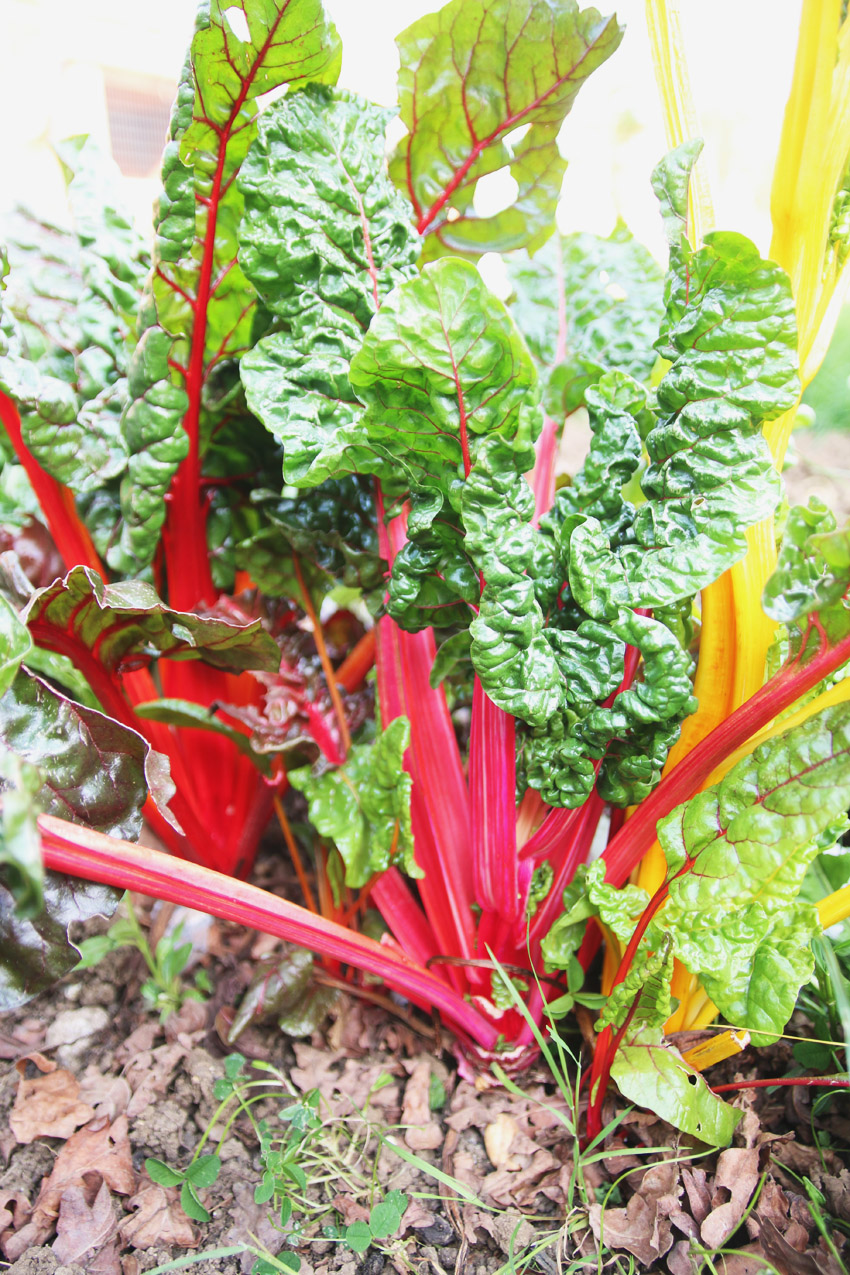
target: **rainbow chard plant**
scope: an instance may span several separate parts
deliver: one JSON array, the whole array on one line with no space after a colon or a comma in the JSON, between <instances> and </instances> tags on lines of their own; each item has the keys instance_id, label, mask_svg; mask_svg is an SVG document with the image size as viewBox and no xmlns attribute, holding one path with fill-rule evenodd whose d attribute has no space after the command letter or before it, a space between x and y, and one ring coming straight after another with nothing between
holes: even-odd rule
<instances>
[{"instance_id":1,"label":"rainbow chard plant","mask_svg":"<svg viewBox=\"0 0 850 1275\"><path fill-rule=\"evenodd\" d=\"M812 967L810 944L821 924L850 912L844 891L818 909L798 900L807 866L841 836L850 793L848 538L822 506L785 511L779 559L759 557L783 493L767 431L793 414L800 395L795 297L787 273L738 233L709 231L697 243L688 192L701 143L681 136L652 176L670 249L666 276L620 224L609 238L558 234L553 223L564 167L557 136L582 82L618 48L619 24L568 0L455 0L399 37L402 140L387 165L384 138L390 113L335 87L339 42L316 0L245 0L237 7L203 6L171 126L148 285L135 309L126 294L129 225L99 199L122 250L97 258L97 234L78 216L79 278L99 322L91 331L78 304L74 337L24 307L12 270L0 386L9 449L0 494L11 508L2 584L5 880L4 953L27 945L32 956L3 992L10 1004L74 963L66 923L103 905L103 886L133 889L243 922L309 948L356 980L363 970L445 1020L466 1069L522 1065L535 1053L537 1024L595 999L583 980L604 939L606 1002L590 1077L588 1136L598 1135L607 1082L705 1141L728 1142L738 1115L666 1039L686 980L691 1024L721 1015L764 1041L783 1029ZM318 906L305 876L305 908L241 881L272 803L288 786L302 794L317 841ZM730 570L765 587L752 637L761 667L707 721L703 688L718 660L717 615L736 615ZM376 622L363 636L348 615L332 660L321 614L340 583L367 600ZM556 480L557 441L564 418L581 406L593 430L587 459L567 483ZM68 734L80 722L124 757L123 786ZM475 263L484 252L505 253L514 293L508 306L487 288ZM500 213L480 212L487 178L506 169L517 193ZM35 701L80 770L63 769L29 708ZM133 847L143 809L174 854ZM54 581L50 547L32 564L42 518L68 571ZM380 942L356 930L368 904L383 920ZM359 688L374 662L375 725ZM688 752L670 757L684 723L697 723ZM138 287L145 251L129 252Z\"/></svg>"}]
</instances>

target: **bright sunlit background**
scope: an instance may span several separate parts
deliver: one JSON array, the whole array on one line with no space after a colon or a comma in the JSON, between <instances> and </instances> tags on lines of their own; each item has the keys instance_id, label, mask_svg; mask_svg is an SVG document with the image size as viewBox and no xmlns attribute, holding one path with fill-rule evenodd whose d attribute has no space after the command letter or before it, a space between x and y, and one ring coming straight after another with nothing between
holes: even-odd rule
<instances>
[{"instance_id":1,"label":"bright sunlit background","mask_svg":"<svg viewBox=\"0 0 850 1275\"><path fill-rule=\"evenodd\" d=\"M71 133L92 133L115 157L124 176L128 201L142 230L147 231L157 187L158 162L174 87L192 31L196 0L3 0L3 38L0 44L0 83L4 106L0 148L0 216L22 201L47 220L66 222L63 182L50 145ZM769 241L769 194L771 174L792 66L801 0L682 0L682 20L719 226L747 233L766 251ZM644 26L643 0L625 0L615 8L627 31L621 48L584 86L562 132L562 149L569 162L559 219L562 229L609 233L619 215L662 261L665 253L648 175L666 148ZM439 5L435 0L325 0L344 41L341 85L387 105L395 105L396 54L393 37L413 20ZM488 193L498 201L498 185Z\"/></svg>"}]
</instances>

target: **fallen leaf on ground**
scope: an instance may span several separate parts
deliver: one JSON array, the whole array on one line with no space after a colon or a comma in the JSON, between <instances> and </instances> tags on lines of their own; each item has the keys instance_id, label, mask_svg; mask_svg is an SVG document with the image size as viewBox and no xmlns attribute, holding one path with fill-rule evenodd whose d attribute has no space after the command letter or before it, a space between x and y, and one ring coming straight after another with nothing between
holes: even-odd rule
<instances>
[{"instance_id":1,"label":"fallen leaf on ground","mask_svg":"<svg viewBox=\"0 0 850 1275\"><path fill-rule=\"evenodd\" d=\"M168 1090L174 1070L182 1059L187 1056L188 1051L182 1044L174 1043L160 1046L151 1051L140 1054L129 1063L125 1070L125 1078L133 1092L127 1107L127 1115L132 1118L141 1114L154 1100L157 1094L162 1095Z\"/></svg>"},{"instance_id":2,"label":"fallen leaf on ground","mask_svg":"<svg viewBox=\"0 0 850 1275\"><path fill-rule=\"evenodd\" d=\"M603 1210L601 1204L592 1204L588 1212L589 1221L595 1239L602 1245L616 1249L625 1249L647 1266L666 1254L674 1244L670 1216L671 1212L681 1212L679 1205L678 1169L673 1161L662 1161L646 1171L640 1184L625 1208Z\"/></svg>"},{"instance_id":3,"label":"fallen leaf on ground","mask_svg":"<svg viewBox=\"0 0 850 1275\"><path fill-rule=\"evenodd\" d=\"M139 1190L127 1202L128 1209L137 1210L133 1214L122 1219L117 1226L124 1246L131 1245L138 1249L144 1249L159 1245L175 1245L186 1248L196 1248L198 1240L188 1219L179 1204L179 1194L176 1188L165 1188L143 1176Z\"/></svg>"},{"instance_id":4,"label":"fallen leaf on ground","mask_svg":"<svg viewBox=\"0 0 850 1275\"><path fill-rule=\"evenodd\" d=\"M421 1058L415 1065L405 1087L402 1114L402 1124L406 1126L404 1137L408 1147L415 1151L427 1149L434 1149L442 1145L444 1137L440 1124L432 1119L429 1100L431 1070L427 1058Z\"/></svg>"},{"instance_id":5,"label":"fallen leaf on ground","mask_svg":"<svg viewBox=\"0 0 850 1275\"><path fill-rule=\"evenodd\" d=\"M21 1229L4 1241L3 1251L13 1262L31 1247L42 1244L52 1232L64 1193L71 1188L85 1186L86 1175L99 1174L109 1189L119 1194L128 1195L135 1189L136 1177L132 1164L132 1155L128 1137L128 1123L124 1115L112 1124L95 1122L73 1134L59 1152L50 1175L44 1179L29 1222Z\"/></svg>"},{"instance_id":6,"label":"fallen leaf on ground","mask_svg":"<svg viewBox=\"0 0 850 1275\"><path fill-rule=\"evenodd\" d=\"M701 1224L700 1233L703 1242L711 1249L720 1248L739 1226L758 1183L758 1147L745 1148L730 1148L721 1152L718 1161L711 1200L712 1210Z\"/></svg>"},{"instance_id":7,"label":"fallen leaf on ground","mask_svg":"<svg viewBox=\"0 0 850 1275\"><path fill-rule=\"evenodd\" d=\"M31 1053L16 1063L20 1078L14 1105L9 1117L9 1123L18 1143L26 1145L41 1137L69 1138L79 1126L91 1120L95 1113L93 1107L79 1099L80 1085L72 1074L38 1053ZM33 1063L42 1074L27 1078L27 1062Z\"/></svg>"},{"instance_id":8,"label":"fallen leaf on ground","mask_svg":"<svg viewBox=\"0 0 850 1275\"><path fill-rule=\"evenodd\" d=\"M765 1219L761 1225L760 1242L765 1255L783 1275L842 1275L841 1268L831 1255L821 1250L813 1250L803 1253L793 1248L769 1220Z\"/></svg>"},{"instance_id":9,"label":"fallen leaf on ground","mask_svg":"<svg viewBox=\"0 0 850 1275\"><path fill-rule=\"evenodd\" d=\"M53 1245L53 1250L61 1265L77 1262L91 1270L91 1262L82 1259L94 1257L93 1250L101 1249L118 1229L110 1193L105 1181L101 1181L100 1186L92 1202L88 1203L85 1190L81 1187L69 1187L62 1195L56 1224L57 1238Z\"/></svg>"},{"instance_id":10,"label":"fallen leaf on ground","mask_svg":"<svg viewBox=\"0 0 850 1275\"><path fill-rule=\"evenodd\" d=\"M90 1066L80 1078L80 1100L89 1104L94 1108L94 1114L97 1119L104 1118L111 1122L125 1111L131 1098L131 1089L126 1080L119 1076L102 1076L95 1066Z\"/></svg>"},{"instance_id":11,"label":"fallen leaf on ground","mask_svg":"<svg viewBox=\"0 0 850 1275\"><path fill-rule=\"evenodd\" d=\"M484 1141L486 1152L495 1169L500 1169L509 1166L512 1162L510 1153L511 1146L519 1132L519 1128L515 1119L506 1112L502 1112L484 1129Z\"/></svg>"}]
</instances>

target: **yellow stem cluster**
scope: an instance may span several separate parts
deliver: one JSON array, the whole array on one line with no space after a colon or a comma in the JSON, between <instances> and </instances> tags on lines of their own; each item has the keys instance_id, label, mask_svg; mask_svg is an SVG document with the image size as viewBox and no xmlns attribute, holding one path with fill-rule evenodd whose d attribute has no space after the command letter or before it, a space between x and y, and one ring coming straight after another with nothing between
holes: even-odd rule
<instances>
[{"instance_id":1,"label":"yellow stem cluster","mask_svg":"<svg viewBox=\"0 0 850 1275\"><path fill-rule=\"evenodd\" d=\"M850 158L850 22L841 20L841 0L803 0L797 55L775 169L771 202L773 233L770 254L789 274L797 310L801 379L804 389L818 370L833 330L848 276L830 234L834 203ZM748 555L701 595L702 635L695 689L699 710L684 723L680 739L664 768L670 770L702 739L763 685L766 656L775 632L759 601L777 559L772 518L747 530ZM676 0L646 0L647 22L669 147L700 134L690 88ZM681 1004L666 1026L669 1031L708 1025L717 1011L691 974L677 966L673 989ZM715 781L756 744L850 694L850 687L837 686L749 743L711 775L706 785ZM695 244L713 227L713 210L705 174L697 163L690 195L689 230ZM781 469L797 408L764 427L777 469ZM652 895L664 879L667 864L657 843L641 863L636 880ZM824 901L822 917L850 915L850 890Z\"/></svg>"}]
</instances>

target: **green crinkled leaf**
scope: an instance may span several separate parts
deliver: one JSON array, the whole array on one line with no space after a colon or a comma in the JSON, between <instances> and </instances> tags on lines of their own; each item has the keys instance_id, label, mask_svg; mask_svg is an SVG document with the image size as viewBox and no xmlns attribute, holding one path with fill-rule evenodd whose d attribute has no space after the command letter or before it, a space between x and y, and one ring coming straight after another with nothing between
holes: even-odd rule
<instances>
[{"instance_id":1,"label":"green crinkled leaf","mask_svg":"<svg viewBox=\"0 0 850 1275\"><path fill-rule=\"evenodd\" d=\"M435 488L446 494L464 474L465 462L474 463L480 438L497 433L508 442L519 434L525 444L535 440L541 425L535 406L537 379L532 360L504 305L486 288L474 266L452 258L427 266L421 275L399 286L386 298L350 368L350 383L367 409L363 424L371 442L393 465L407 468L420 488Z\"/></svg>"},{"instance_id":2,"label":"green crinkled leaf","mask_svg":"<svg viewBox=\"0 0 850 1275\"><path fill-rule=\"evenodd\" d=\"M549 968L568 968L569 960L578 949L584 937L587 920L597 918L625 944L632 936L637 920L649 902L649 895L641 888L630 884L618 889L605 882L605 860L599 859L588 865L580 865L573 880L565 889L563 899L565 910L542 941L542 952Z\"/></svg>"},{"instance_id":3,"label":"green crinkled leaf","mask_svg":"<svg viewBox=\"0 0 850 1275\"><path fill-rule=\"evenodd\" d=\"M461 503L466 548L485 580L478 613L470 625L472 662L484 690L498 707L533 725L543 725L563 704L564 696L558 666L544 632L544 616L537 601L532 579L526 574L536 533L529 521L534 511L534 498L529 485L516 467L515 453L507 442L498 437L486 439L477 450L475 465L464 485Z\"/></svg>"},{"instance_id":4,"label":"green crinkled leaf","mask_svg":"<svg viewBox=\"0 0 850 1275\"><path fill-rule=\"evenodd\" d=\"M578 603L595 618L606 618L615 607L667 606L707 585L746 553L745 528L771 514L779 498L778 480L760 427L795 404L799 390L796 360L796 325L789 281L778 265L761 259L754 245L742 236L726 232L710 234L702 248L694 251L682 236L688 177L696 148L687 145L667 157L654 174L671 244L671 262L665 285L665 316L656 350L672 364L656 390L656 424L644 434L649 463L640 480L645 500L635 512L628 542L617 544L592 521L575 524L570 541L570 585ZM610 415L623 408L623 373L605 376L589 402L590 411Z\"/></svg>"},{"instance_id":5,"label":"green crinkled leaf","mask_svg":"<svg viewBox=\"0 0 850 1275\"><path fill-rule=\"evenodd\" d=\"M40 324L40 341L57 341L58 350L30 348L26 339L19 343L18 358L12 350L0 367L0 378L21 409L23 439L44 470L77 493L89 492L123 472L128 457L120 428L127 354L139 292L149 262L143 241L115 200L119 175L116 167L86 138L74 138L59 147L70 180L69 195L78 244L75 265L80 272L72 294L66 298L66 314L60 329ZM69 358L73 361L67 372L64 365Z\"/></svg>"},{"instance_id":6,"label":"green crinkled leaf","mask_svg":"<svg viewBox=\"0 0 850 1275\"><path fill-rule=\"evenodd\" d=\"M579 10L574 0L452 0L436 13L419 19L397 38L400 56L399 97L401 119L408 130L391 163L391 175L413 204L420 230L427 233L425 252L428 257L449 253L477 256L484 252L539 246L550 235L565 166L557 147L557 135L582 83L616 50L623 33L614 18L602 18L595 9ZM477 216L473 204L480 179L504 169L517 182L517 193L509 208L488 217ZM528 125L521 138L515 131Z\"/></svg>"},{"instance_id":7,"label":"green crinkled leaf","mask_svg":"<svg viewBox=\"0 0 850 1275\"><path fill-rule=\"evenodd\" d=\"M339 71L340 45L334 26L327 20L320 0L237 0L213 0L200 8L191 49L180 81L163 160L163 192L155 221L154 267L150 295L143 304L140 320L152 348L145 347L130 368L130 399L125 425L131 460L122 491L127 548L144 564L152 559L163 518L162 499L188 450L183 418L203 453L228 407L226 398L212 401L208 389L219 364L253 346L257 298L237 259L237 239L244 203L236 178L256 132L257 98L281 86L298 87L310 81L334 82ZM243 42L227 15L239 10L250 36Z\"/></svg>"},{"instance_id":8,"label":"green crinkled leaf","mask_svg":"<svg viewBox=\"0 0 850 1275\"><path fill-rule=\"evenodd\" d=\"M637 1030L641 1028L658 1029L668 1020L674 1007L671 995L671 982L674 966L674 950L670 935L664 935L656 952L644 949L636 956L624 980L613 988L606 1000L595 1025L598 1032L609 1026L619 1029L630 1015L630 1025Z\"/></svg>"},{"instance_id":9,"label":"green crinkled leaf","mask_svg":"<svg viewBox=\"0 0 850 1275\"><path fill-rule=\"evenodd\" d=\"M566 236L556 234L532 257L521 253L508 259L508 273L515 292L511 310L542 372L544 406L550 414L558 418L575 410L583 402L586 390L608 370L620 369L645 382L657 361L654 346L663 312L662 272L649 252L635 240L621 221L607 239L583 232Z\"/></svg>"},{"instance_id":10,"label":"green crinkled leaf","mask_svg":"<svg viewBox=\"0 0 850 1275\"><path fill-rule=\"evenodd\" d=\"M260 118L257 137L241 169L238 183L246 204L240 235L240 264L270 310L303 329L307 310L313 323L329 309L349 315L364 334L386 293L413 273L417 251L416 237L409 223L410 207L397 193L387 175L384 157L384 133L392 113L349 93L313 85L279 101Z\"/></svg>"},{"instance_id":11,"label":"green crinkled leaf","mask_svg":"<svg viewBox=\"0 0 850 1275\"><path fill-rule=\"evenodd\" d=\"M152 326L142 335L130 366L128 381L128 400L122 424L129 457L126 476L121 484L121 509L124 520L120 539L125 552L145 564L153 557L166 511L164 498L174 475L189 451L189 438L181 424L189 402L185 389L175 383L167 365L173 340L160 326Z\"/></svg>"},{"instance_id":12,"label":"green crinkled leaf","mask_svg":"<svg viewBox=\"0 0 850 1275\"><path fill-rule=\"evenodd\" d=\"M821 501L812 496L808 507L794 506L788 514L775 569L764 589L762 603L767 614L778 622L791 625L817 609L821 623L825 623L833 640L843 635L850 622L844 600L850 580L850 527L837 529L833 515Z\"/></svg>"},{"instance_id":13,"label":"green crinkled leaf","mask_svg":"<svg viewBox=\"0 0 850 1275\"><path fill-rule=\"evenodd\" d=\"M396 862L411 876L422 875L415 863L410 808L411 777L403 770L403 755L409 743L410 726L407 718L398 717L369 745L356 745L350 750L344 766L315 778L308 768L288 772L290 783L307 797L310 820L321 835L332 838L344 862L346 883L354 888L365 885L375 873L383 871Z\"/></svg>"},{"instance_id":14,"label":"green crinkled leaf","mask_svg":"<svg viewBox=\"0 0 850 1275\"><path fill-rule=\"evenodd\" d=\"M86 567L76 567L63 579L35 593L22 614L37 643L53 629L77 638L89 650L96 648L99 662L111 673L136 654L150 657L160 654L172 659L198 658L213 666L235 672L253 668L276 673L280 662L279 647L258 621L241 627L221 619L173 610L160 601L152 585L133 580L106 586L98 574Z\"/></svg>"},{"instance_id":15,"label":"green crinkled leaf","mask_svg":"<svg viewBox=\"0 0 850 1275\"><path fill-rule=\"evenodd\" d=\"M348 381L348 367L379 304L391 289L413 273L416 245L407 208L387 177L382 137L390 114L350 94L313 87L278 102L260 121L259 134L243 166L239 184L245 200L245 215L240 234L240 262L269 308L286 321L288 331L264 337L240 364L249 406L284 445L284 469L287 482L308 486L353 472L383 472L387 463L374 453L359 424L363 412Z\"/></svg>"},{"instance_id":16,"label":"green crinkled leaf","mask_svg":"<svg viewBox=\"0 0 850 1275\"><path fill-rule=\"evenodd\" d=\"M644 1027L618 1049L610 1072L624 1098L652 1111L679 1129L711 1145L724 1146L729 1143L743 1113L712 1093L703 1076L684 1061L678 1050L666 1043L658 1027Z\"/></svg>"},{"instance_id":17,"label":"green crinkled leaf","mask_svg":"<svg viewBox=\"0 0 850 1275\"><path fill-rule=\"evenodd\" d=\"M467 553L459 520L452 509L440 510L440 517L412 534L408 526L409 539L394 558L387 605L389 613L403 629L413 632L429 627L437 629L469 623L473 607L478 605L481 592L479 574Z\"/></svg>"},{"instance_id":18,"label":"green crinkled leaf","mask_svg":"<svg viewBox=\"0 0 850 1275\"><path fill-rule=\"evenodd\" d=\"M362 337L359 329L349 316L329 314L316 329L309 328L304 332L276 333L263 339L241 360L240 368L249 407L284 446L284 481L300 487L314 487L330 478L342 478L359 472L383 474L389 469L383 456L374 450L361 423L363 410L348 380L349 362Z\"/></svg>"},{"instance_id":19,"label":"green crinkled leaf","mask_svg":"<svg viewBox=\"0 0 850 1275\"><path fill-rule=\"evenodd\" d=\"M730 770L721 782L672 812L658 824L658 836L672 873L691 865L669 883L669 902L654 924L672 934L678 955L692 972L707 976L717 1007L733 1021L770 1037L783 1030L801 985L813 968L809 941L820 929L815 907L797 901L808 866L823 847L822 835L844 819L850 800L850 705L843 703L828 709L761 746Z\"/></svg>"},{"instance_id":20,"label":"green crinkled leaf","mask_svg":"<svg viewBox=\"0 0 850 1275\"><path fill-rule=\"evenodd\" d=\"M236 551L238 564L268 596L300 598L300 592L292 567L292 552L297 553L303 570L310 575L309 586L315 597L321 597L338 585L361 590L368 596L382 593L386 564L378 555L377 533L374 523L374 496L367 480L354 477L336 482L328 481L316 489L278 496L272 491L254 491L253 502L264 525L261 530L238 544Z\"/></svg>"}]
</instances>

